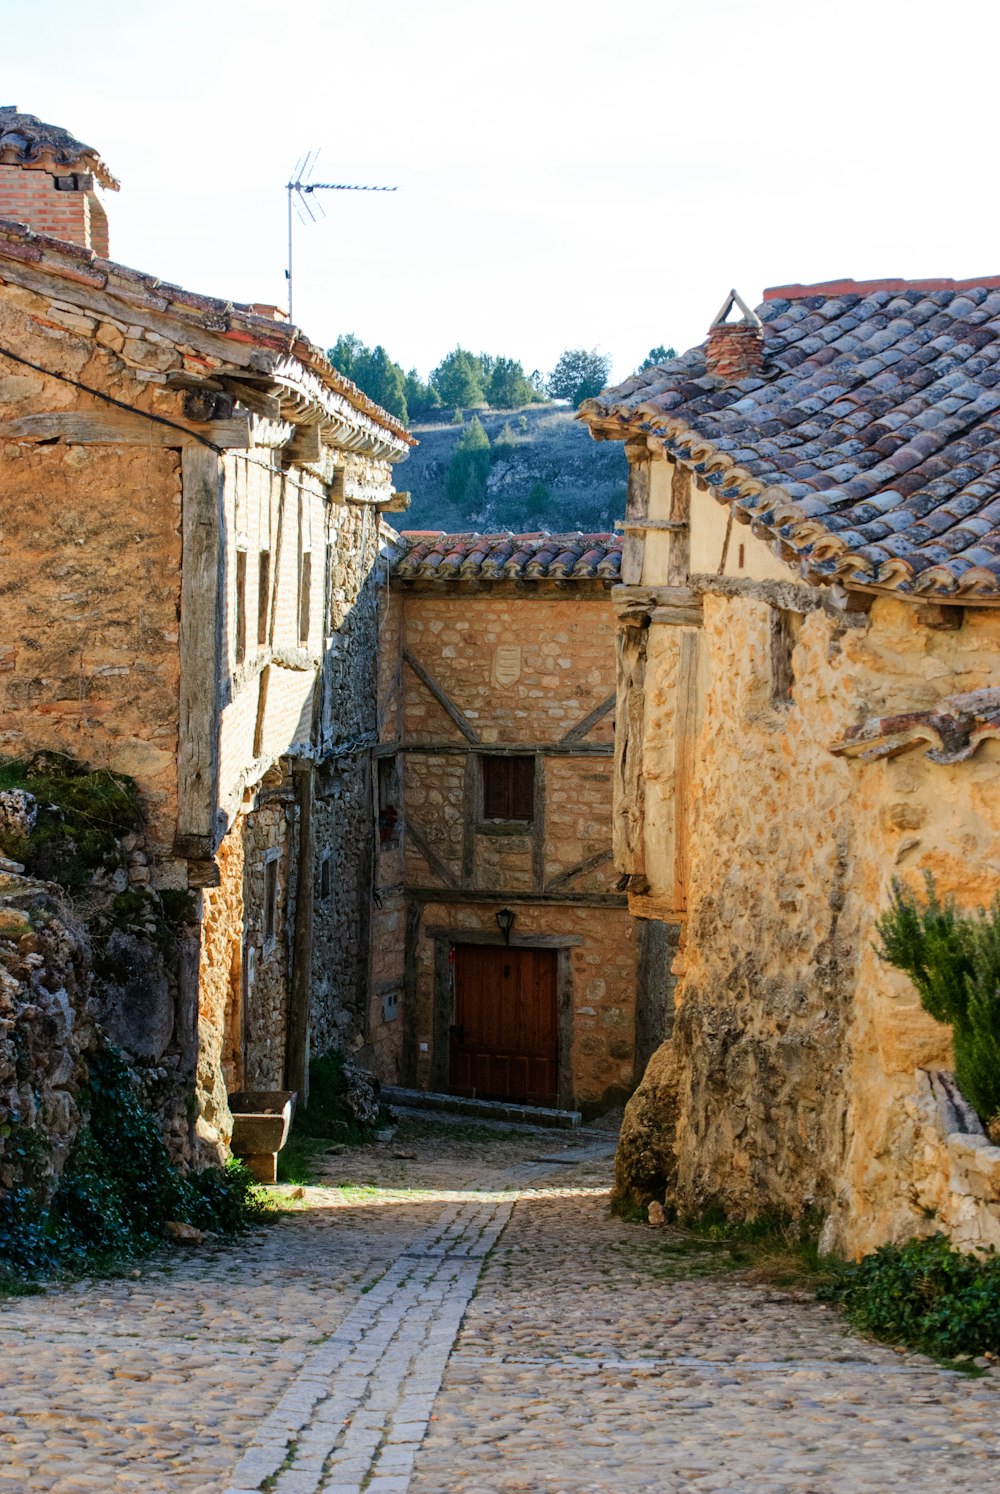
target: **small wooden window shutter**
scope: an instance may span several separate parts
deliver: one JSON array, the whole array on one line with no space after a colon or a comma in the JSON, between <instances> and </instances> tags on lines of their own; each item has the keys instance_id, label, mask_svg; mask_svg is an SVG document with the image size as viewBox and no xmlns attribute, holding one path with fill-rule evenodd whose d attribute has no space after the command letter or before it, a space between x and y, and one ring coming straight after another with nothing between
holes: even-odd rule
<instances>
[{"instance_id":1,"label":"small wooden window shutter","mask_svg":"<svg viewBox=\"0 0 1000 1494\"><path fill-rule=\"evenodd\" d=\"M483 780L483 819L532 821L534 816L534 758L529 756L517 757L484 756L481 760Z\"/></svg>"},{"instance_id":2,"label":"small wooden window shutter","mask_svg":"<svg viewBox=\"0 0 1000 1494\"><path fill-rule=\"evenodd\" d=\"M512 769L511 806L511 818L517 820L532 821L534 817L534 777L535 763L532 757L510 759Z\"/></svg>"}]
</instances>

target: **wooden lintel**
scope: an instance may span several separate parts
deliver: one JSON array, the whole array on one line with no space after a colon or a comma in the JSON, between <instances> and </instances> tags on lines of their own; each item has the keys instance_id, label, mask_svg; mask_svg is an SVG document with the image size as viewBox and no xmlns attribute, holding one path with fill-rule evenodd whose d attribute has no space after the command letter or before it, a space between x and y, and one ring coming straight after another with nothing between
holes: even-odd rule
<instances>
[{"instance_id":1,"label":"wooden lintel","mask_svg":"<svg viewBox=\"0 0 1000 1494\"><path fill-rule=\"evenodd\" d=\"M454 928L449 926L430 924L422 929L425 936L432 939L443 939L453 944L502 945L506 942L498 929L484 929ZM519 933L515 930L511 934L509 942L512 947L559 948L579 947L585 942L583 935Z\"/></svg>"},{"instance_id":2,"label":"wooden lintel","mask_svg":"<svg viewBox=\"0 0 1000 1494\"><path fill-rule=\"evenodd\" d=\"M481 889L408 885L405 889L407 897L426 903L440 903L445 905L491 903L515 907L519 904L531 905L542 904L617 908L628 909L628 897L623 893L534 892L510 889Z\"/></svg>"},{"instance_id":3,"label":"wooden lintel","mask_svg":"<svg viewBox=\"0 0 1000 1494\"><path fill-rule=\"evenodd\" d=\"M703 611L699 597L697 605L667 605L654 607L650 613L652 623L686 626L701 626L703 619Z\"/></svg>"},{"instance_id":4,"label":"wooden lintel","mask_svg":"<svg viewBox=\"0 0 1000 1494\"><path fill-rule=\"evenodd\" d=\"M634 917L655 920L670 924L684 923L687 918L686 910L674 908L669 899L647 895L642 895L629 893L627 899L629 910Z\"/></svg>"},{"instance_id":5,"label":"wooden lintel","mask_svg":"<svg viewBox=\"0 0 1000 1494\"><path fill-rule=\"evenodd\" d=\"M615 528L621 530L625 533L642 533L648 531L657 531L676 532L688 529L689 525L688 520L658 519L645 518L632 520L616 521Z\"/></svg>"},{"instance_id":6,"label":"wooden lintel","mask_svg":"<svg viewBox=\"0 0 1000 1494\"><path fill-rule=\"evenodd\" d=\"M430 755L469 755L484 754L492 756L510 756L593 757L613 757L615 745L611 742L593 742L575 740L536 744L508 744L485 742L410 742L400 741L392 744L386 751Z\"/></svg>"},{"instance_id":7,"label":"wooden lintel","mask_svg":"<svg viewBox=\"0 0 1000 1494\"><path fill-rule=\"evenodd\" d=\"M619 584L611 589L611 599L617 611L622 612L638 608L651 612L656 607L696 607L700 610L702 605L701 594L689 586L675 585L629 585Z\"/></svg>"},{"instance_id":8,"label":"wooden lintel","mask_svg":"<svg viewBox=\"0 0 1000 1494\"><path fill-rule=\"evenodd\" d=\"M68 444L139 445L147 447L179 448L205 444L224 449L247 449L251 446L250 415L237 415L197 425L171 417L170 423L138 413L110 409L91 412L61 411L43 412L0 423L0 440L34 442L59 440Z\"/></svg>"}]
</instances>

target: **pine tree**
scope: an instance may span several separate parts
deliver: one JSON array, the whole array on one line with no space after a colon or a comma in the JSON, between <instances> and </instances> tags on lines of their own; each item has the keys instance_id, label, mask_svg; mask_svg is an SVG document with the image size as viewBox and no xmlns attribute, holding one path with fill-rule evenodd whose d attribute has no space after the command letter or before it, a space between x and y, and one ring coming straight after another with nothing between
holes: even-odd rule
<instances>
[{"instance_id":1,"label":"pine tree","mask_svg":"<svg viewBox=\"0 0 1000 1494\"><path fill-rule=\"evenodd\" d=\"M445 480L445 491L448 501L458 506L464 514L472 514L485 498L491 462L490 441L477 416L473 417L454 445Z\"/></svg>"},{"instance_id":2,"label":"pine tree","mask_svg":"<svg viewBox=\"0 0 1000 1494\"><path fill-rule=\"evenodd\" d=\"M481 406L485 403L480 360L459 346L454 351L446 356L431 374L430 381L444 406L467 408Z\"/></svg>"}]
</instances>

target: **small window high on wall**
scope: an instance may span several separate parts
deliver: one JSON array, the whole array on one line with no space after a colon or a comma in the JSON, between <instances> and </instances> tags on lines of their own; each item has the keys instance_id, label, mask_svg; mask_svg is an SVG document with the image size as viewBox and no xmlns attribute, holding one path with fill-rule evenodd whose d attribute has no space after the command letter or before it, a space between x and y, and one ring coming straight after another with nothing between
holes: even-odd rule
<instances>
[{"instance_id":1,"label":"small window high on wall","mask_svg":"<svg viewBox=\"0 0 1000 1494\"><path fill-rule=\"evenodd\" d=\"M396 844L400 822L400 803L401 795L399 777L398 758L394 755L378 759L377 765L378 785L378 817L379 841L382 846L390 846Z\"/></svg>"},{"instance_id":2,"label":"small window high on wall","mask_svg":"<svg viewBox=\"0 0 1000 1494\"><path fill-rule=\"evenodd\" d=\"M800 629L802 619L799 613L777 607L771 607L770 649L771 677L771 703L776 706L786 706L792 704L794 684L793 655Z\"/></svg>"},{"instance_id":3,"label":"small window high on wall","mask_svg":"<svg viewBox=\"0 0 1000 1494\"><path fill-rule=\"evenodd\" d=\"M247 552L241 549L236 552L236 620L235 655L237 663L243 662L246 655L246 638L247 628L246 603Z\"/></svg>"},{"instance_id":4,"label":"small window high on wall","mask_svg":"<svg viewBox=\"0 0 1000 1494\"><path fill-rule=\"evenodd\" d=\"M257 637L257 645L266 645L268 638L269 600L270 588L270 551L261 549L258 559Z\"/></svg>"},{"instance_id":5,"label":"small window high on wall","mask_svg":"<svg viewBox=\"0 0 1000 1494\"><path fill-rule=\"evenodd\" d=\"M535 758L529 755L519 756L482 755L481 759L483 819L533 822L534 816Z\"/></svg>"},{"instance_id":6,"label":"small window high on wall","mask_svg":"<svg viewBox=\"0 0 1000 1494\"><path fill-rule=\"evenodd\" d=\"M308 644L310 631L311 589L311 573L312 559L311 552L307 551L302 554L300 576L299 609L299 640L301 644Z\"/></svg>"},{"instance_id":7,"label":"small window high on wall","mask_svg":"<svg viewBox=\"0 0 1000 1494\"><path fill-rule=\"evenodd\" d=\"M264 874L262 919L263 925L263 946L265 955L269 954L277 945L278 914L278 865L280 850L276 848L267 852L263 870Z\"/></svg>"}]
</instances>

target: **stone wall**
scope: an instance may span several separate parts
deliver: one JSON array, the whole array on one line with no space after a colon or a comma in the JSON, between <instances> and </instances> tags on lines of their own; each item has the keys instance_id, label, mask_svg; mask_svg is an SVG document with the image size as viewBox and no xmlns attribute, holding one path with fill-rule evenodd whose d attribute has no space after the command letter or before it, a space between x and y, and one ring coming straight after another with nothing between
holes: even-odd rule
<instances>
[{"instance_id":1,"label":"stone wall","mask_svg":"<svg viewBox=\"0 0 1000 1494\"><path fill-rule=\"evenodd\" d=\"M353 1054L366 1042L369 945L374 818L369 754L365 753L337 759L321 774L321 788L314 805L313 821L316 856L314 890L313 975L310 1032L310 1050L316 1057L334 1049Z\"/></svg>"},{"instance_id":2,"label":"stone wall","mask_svg":"<svg viewBox=\"0 0 1000 1494\"><path fill-rule=\"evenodd\" d=\"M30 1187L41 1204L49 1202L79 1125L78 1095L87 1075L86 1054L95 1041L95 1010L90 998L90 951L85 931L64 900L52 888L0 870L0 1191ZM27 1131L37 1139L34 1147L24 1147Z\"/></svg>"},{"instance_id":3,"label":"stone wall","mask_svg":"<svg viewBox=\"0 0 1000 1494\"><path fill-rule=\"evenodd\" d=\"M967 1249L1000 1248L1000 1147L990 1144L976 1115L958 1091L951 1073L917 1068L911 1086L892 1101L881 1125L880 1150L868 1159L868 1194L877 1200L871 1215L846 1220L835 1212L829 1217L820 1244L829 1248L848 1245L856 1252L871 1250L886 1239L903 1240L940 1231L948 1233L957 1247Z\"/></svg>"},{"instance_id":4,"label":"stone wall","mask_svg":"<svg viewBox=\"0 0 1000 1494\"><path fill-rule=\"evenodd\" d=\"M995 683L1000 662L1000 633L994 612L967 608L960 628L929 627L912 605L878 598L869 617L829 615L819 592L796 628L791 704L776 703L772 691L772 607L764 595L705 595L699 666L701 728L696 741L693 801L686 830L690 851L689 918L680 961L674 1046L680 1069L675 1198L688 1211L717 1201L736 1216L812 1204L829 1215L828 1243L852 1252L915 1228L923 1217L911 1198L914 1152L898 1145L897 1128L918 1086L915 1069L949 1064L950 1033L923 1012L910 982L876 958L872 930L895 874L919 886L926 870L965 907L989 902L995 890L1000 857L1000 743L986 740L966 762L933 763L922 748L872 761L850 760L829 750L866 718L935 707L943 696ZM655 693L671 674L675 629L652 624L646 689ZM650 773L663 772L655 739L645 745Z\"/></svg>"},{"instance_id":5,"label":"stone wall","mask_svg":"<svg viewBox=\"0 0 1000 1494\"><path fill-rule=\"evenodd\" d=\"M177 695L179 686L178 613L180 594L180 463L177 451L29 444L0 442L0 507L4 515L4 541L0 555L0 586L4 599L4 637L0 649L0 756L17 756L48 747L135 778L148 808L151 845L158 859L172 851L176 802ZM0 296L0 341L70 374L83 375L91 351L54 325L44 333ZM0 420L13 420L38 408L73 409L80 400L71 387L24 371L0 358Z\"/></svg>"}]
</instances>

